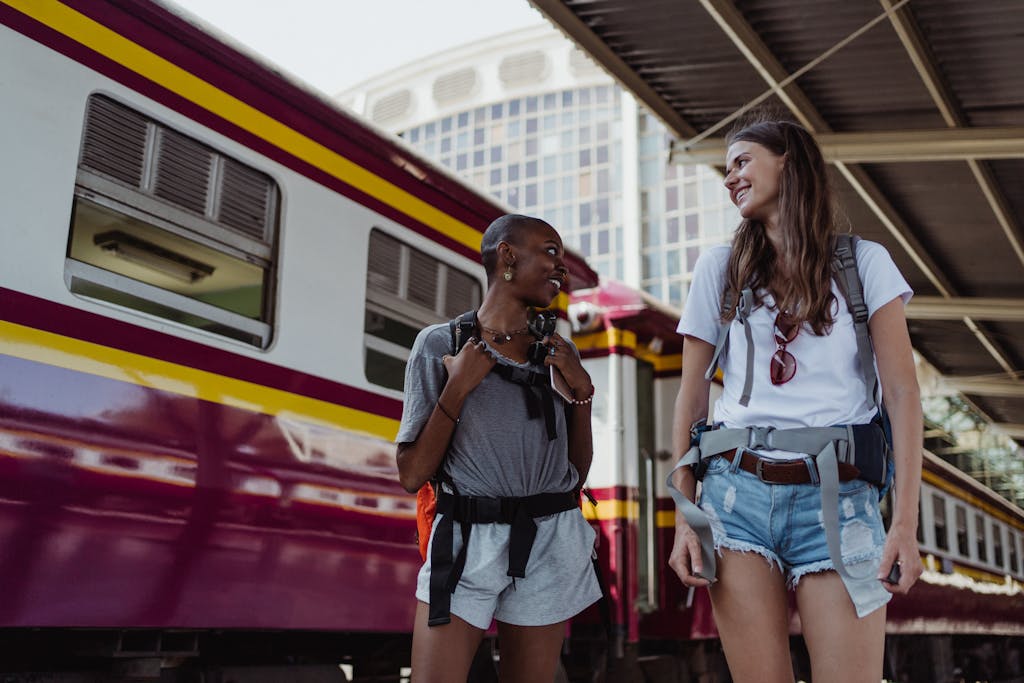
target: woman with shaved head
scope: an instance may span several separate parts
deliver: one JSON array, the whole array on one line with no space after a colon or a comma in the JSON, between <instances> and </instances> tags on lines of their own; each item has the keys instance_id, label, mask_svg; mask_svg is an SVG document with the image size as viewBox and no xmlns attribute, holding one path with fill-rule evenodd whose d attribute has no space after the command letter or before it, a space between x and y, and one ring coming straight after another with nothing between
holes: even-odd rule
<instances>
[{"instance_id":1,"label":"woman with shaved head","mask_svg":"<svg viewBox=\"0 0 1024 683\"><path fill-rule=\"evenodd\" d=\"M549 307L568 281L561 238L551 226L536 218L510 214L493 221L483 236L481 254L489 285L480 309L455 321L427 327L417 337L407 365L404 412L397 440L400 481L412 493L430 479L439 484L437 509L425 562L419 574L411 676L416 683L465 682L474 654L493 618L498 624L501 681L551 681L554 676L567 620L597 600L601 594L591 562L595 534L578 507L580 488L591 466L592 448L590 411L594 388L573 344L558 335L535 310ZM550 378L557 378L561 392L553 390Z\"/></svg>"}]
</instances>

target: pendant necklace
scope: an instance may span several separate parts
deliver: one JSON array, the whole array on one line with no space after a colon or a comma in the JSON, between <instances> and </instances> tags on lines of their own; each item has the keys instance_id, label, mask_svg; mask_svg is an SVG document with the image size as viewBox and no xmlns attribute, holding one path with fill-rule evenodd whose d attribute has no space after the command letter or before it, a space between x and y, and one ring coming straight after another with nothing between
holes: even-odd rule
<instances>
[{"instance_id":1,"label":"pendant necklace","mask_svg":"<svg viewBox=\"0 0 1024 683\"><path fill-rule=\"evenodd\" d=\"M481 329L485 332L491 335L491 340L498 345L503 345L511 341L514 336L526 333L529 329L528 325L518 329L508 332L502 332L485 326L481 323L479 323Z\"/></svg>"}]
</instances>

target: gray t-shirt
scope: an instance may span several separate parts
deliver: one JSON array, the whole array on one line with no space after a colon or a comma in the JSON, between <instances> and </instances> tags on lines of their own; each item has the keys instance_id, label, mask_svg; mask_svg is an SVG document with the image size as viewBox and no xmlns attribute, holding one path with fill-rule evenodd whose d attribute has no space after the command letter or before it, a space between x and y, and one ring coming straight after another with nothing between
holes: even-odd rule
<instances>
[{"instance_id":1,"label":"gray t-shirt","mask_svg":"<svg viewBox=\"0 0 1024 683\"><path fill-rule=\"evenodd\" d=\"M506 380L491 371L467 397L444 463L445 473L451 478L460 494L491 497L516 497L572 490L580 477L567 456L567 429L562 398L554 395L557 438L549 441L543 415L530 419L523 386ZM443 355L452 353L451 333L447 322L422 329L414 343L406 370L403 414L396 443L415 442L433 410L447 377L442 359ZM528 371L537 369L507 359L488 345L488 349L500 363Z\"/></svg>"}]
</instances>

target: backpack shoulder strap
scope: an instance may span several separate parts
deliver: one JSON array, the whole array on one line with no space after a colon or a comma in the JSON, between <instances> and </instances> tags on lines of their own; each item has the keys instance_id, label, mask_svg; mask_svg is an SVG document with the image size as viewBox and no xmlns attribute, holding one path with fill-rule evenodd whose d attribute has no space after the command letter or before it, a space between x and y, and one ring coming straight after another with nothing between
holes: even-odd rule
<instances>
[{"instance_id":1,"label":"backpack shoulder strap","mask_svg":"<svg viewBox=\"0 0 1024 683\"><path fill-rule=\"evenodd\" d=\"M868 328L868 309L864 299L863 284L857 268L856 249L859 237L845 233L836 235L836 245L834 253L833 276L846 301L847 306L853 318L856 337L858 358L860 363L862 376L865 383L869 407L873 409L877 404L878 381L874 363L874 356Z\"/></svg>"},{"instance_id":2,"label":"backpack shoulder strap","mask_svg":"<svg viewBox=\"0 0 1024 683\"><path fill-rule=\"evenodd\" d=\"M469 338L475 333L478 324L477 319L477 310L471 310L449 321L451 340L452 355L456 355L461 349Z\"/></svg>"},{"instance_id":3,"label":"backpack shoulder strap","mask_svg":"<svg viewBox=\"0 0 1024 683\"><path fill-rule=\"evenodd\" d=\"M713 379L719 365L720 356L725 353L728 347L728 340L731 321L726 319L736 304L734 293L727 285L722 294L720 308L720 327L712 359L705 373L705 379L709 380Z\"/></svg>"}]
</instances>

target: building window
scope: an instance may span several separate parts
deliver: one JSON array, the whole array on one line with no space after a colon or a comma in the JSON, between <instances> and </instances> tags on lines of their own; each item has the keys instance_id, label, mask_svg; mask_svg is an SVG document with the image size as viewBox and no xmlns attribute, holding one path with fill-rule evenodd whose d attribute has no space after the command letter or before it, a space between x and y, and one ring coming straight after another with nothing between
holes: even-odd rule
<instances>
[{"instance_id":1,"label":"building window","mask_svg":"<svg viewBox=\"0 0 1024 683\"><path fill-rule=\"evenodd\" d=\"M399 391L403 389L405 368L411 348L419 331L429 325L449 320L480 305L482 288L479 282L470 275L402 242L374 227L369 235L364 342L364 368L367 380L375 384Z\"/></svg>"},{"instance_id":2,"label":"building window","mask_svg":"<svg viewBox=\"0 0 1024 683\"><path fill-rule=\"evenodd\" d=\"M994 522L991 526L993 557L993 561L996 566L1002 568L1004 563L1002 537L1002 527Z\"/></svg>"},{"instance_id":3,"label":"building window","mask_svg":"<svg viewBox=\"0 0 1024 683\"><path fill-rule=\"evenodd\" d=\"M64 279L72 292L264 348L270 345L274 256L278 224L279 190L269 176L105 96L96 94L89 98L75 189Z\"/></svg>"},{"instance_id":4,"label":"building window","mask_svg":"<svg viewBox=\"0 0 1024 683\"><path fill-rule=\"evenodd\" d=\"M957 505L955 508L957 541L958 553L964 557L968 557L970 552L968 536L967 511L964 507Z\"/></svg>"},{"instance_id":5,"label":"building window","mask_svg":"<svg viewBox=\"0 0 1024 683\"><path fill-rule=\"evenodd\" d=\"M982 562L987 562L988 558L985 531L985 524L984 519L980 514L975 517L976 523L976 537L977 559Z\"/></svg>"},{"instance_id":6,"label":"building window","mask_svg":"<svg viewBox=\"0 0 1024 683\"><path fill-rule=\"evenodd\" d=\"M933 516L933 523L936 547L941 550L949 550L947 530L945 502L943 498L936 494L932 494Z\"/></svg>"}]
</instances>

